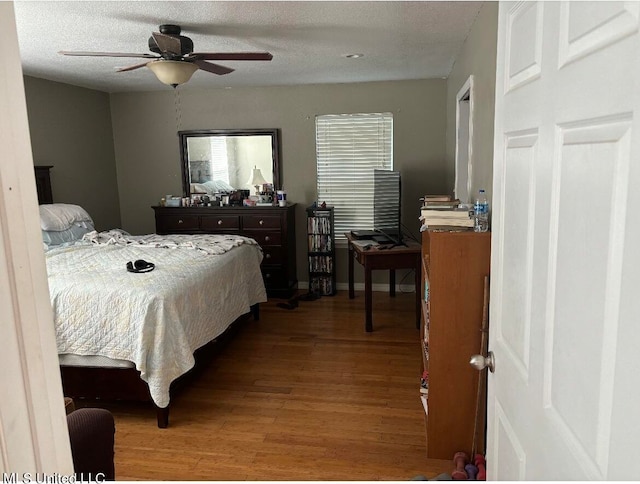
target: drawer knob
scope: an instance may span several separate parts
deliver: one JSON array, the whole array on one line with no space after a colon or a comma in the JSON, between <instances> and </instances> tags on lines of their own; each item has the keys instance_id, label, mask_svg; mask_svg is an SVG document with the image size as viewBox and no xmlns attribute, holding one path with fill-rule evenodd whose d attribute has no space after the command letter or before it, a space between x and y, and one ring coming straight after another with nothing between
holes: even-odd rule
<instances>
[{"instance_id":1,"label":"drawer knob","mask_svg":"<svg viewBox=\"0 0 640 484\"><path fill-rule=\"evenodd\" d=\"M266 254L265 257L266 259L270 259L271 258L271 254Z\"/></svg>"},{"instance_id":2,"label":"drawer knob","mask_svg":"<svg viewBox=\"0 0 640 484\"><path fill-rule=\"evenodd\" d=\"M270 273L266 273L265 276L266 280L267 279L271 278L271 274Z\"/></svg>"},{"instance_id":3,"label":"drawer knob","mask_svg":"<svg viewBox=\"0 0 640 484\"><path fill-rule=\"evenodd\" d=\"M265 236L264 240L267 242L271 239L270 238L269 236Z\"/></svg>"},{"instance_id":4,"label":"drawer knob","mask_svg":"<svg viewBox=\"0 0 640 484\"><path fill-rule=\"evenodd\" d=\"M259 222L259 225L263 225L264 223L263 219L262 221L261 219Z\"/></svg>"},{"instance_id":5,"label":"drawer knob","mask_svg":"<svg viewBox=\"0 0 640 484\"><path fill-rule=\"evenodd\" d=\"M182 224L183 222L182 218L181 220L180 218L178 221L179 224Z\"/></svg>"},{"instance_id":6,"label":"drawer knob","mask_svg":"<svg viewBox=\"0 0 640 484\"><path fill-rule=\"evenodd\" d=\"M218 220L217 223L218 225L222 225L223 223L223 221L222 220Z\"/></svg>"}]
</instances>

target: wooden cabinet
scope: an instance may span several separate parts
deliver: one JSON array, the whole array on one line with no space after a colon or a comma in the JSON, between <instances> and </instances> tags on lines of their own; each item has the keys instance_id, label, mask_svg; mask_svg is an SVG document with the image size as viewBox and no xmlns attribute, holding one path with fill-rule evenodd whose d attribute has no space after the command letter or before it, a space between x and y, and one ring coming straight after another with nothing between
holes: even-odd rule
<instances>
[{"instance_id":1,"label":"wooden cabinet","mask_svg":"<svg viewBox=\"0 0 640 484\"><path fill-rule=\"evenodd\" d=\"M471 452L476 435L476 451L484 453L484 390L478 403L478 384L486 380L469 364L470 357L481 352L481 342L485 287L485 276L489 276L490 264L490 233L477 233L470 231L428 231L422 232L422 313L421 336L423 367L428 383L428 391L421 390L421 397L425 413L427 441L427 454L429 458L451 459L457 451ZM479 419L476 426L476 414Z\"/></svg>"},{"instance_id":2,"label":"wooden cabinet","mask_svg":"<svg viewBox=\"0 0 640 484\"><path fill-rule=\"evenodd\" d=\"M262 248L264 256L262 264L262 271L268 295L272 297L290 297L297 287L295 229L295 204L284 207L154 207L156 223L156 233L161 234L235 233L255 239Z\"/></svg>"}]
</instances>

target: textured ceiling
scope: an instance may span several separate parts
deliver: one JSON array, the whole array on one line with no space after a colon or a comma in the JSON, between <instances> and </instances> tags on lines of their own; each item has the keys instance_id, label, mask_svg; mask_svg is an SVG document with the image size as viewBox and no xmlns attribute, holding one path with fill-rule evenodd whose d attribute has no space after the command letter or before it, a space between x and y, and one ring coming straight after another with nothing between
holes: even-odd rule
<instances>
[{"instance_id":1,"label":"textured ceiling","mask_svg":"<svg viewBox=\"0 0 640 484\"><path fill-rule=\"evenodd\" d=\"M116 69L145 61L133 58L71 57L58 54L60 50L149 53L147 40L160 24L171 23L182 25L182 34L192 38L195 52L267 51L273 54L273 61L225 61L220 64L237 69L231 74L220 76L198 70L190 81L178 89L220 87L334 83L436 78L447 77L482 4L478 2L290 1L278 2L230 1L100 1L18 1L14 3L23 70L27 75L110 92L172 89L159 82L147 67L119 74ZM361 59L348 59L343 56L353 53L365 54Z\"/></svg>"}]
</instances>

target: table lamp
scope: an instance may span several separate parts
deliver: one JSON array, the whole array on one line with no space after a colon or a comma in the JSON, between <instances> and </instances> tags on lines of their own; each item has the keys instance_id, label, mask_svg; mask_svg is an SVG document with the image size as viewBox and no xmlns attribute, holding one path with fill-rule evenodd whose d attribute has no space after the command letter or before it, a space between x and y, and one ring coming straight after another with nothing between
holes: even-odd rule
<instances>
[{"instance_id":1,"label":"table lamp","mask_svg":"<svg viewBox=\"0 0 640 484\"><path fill-rule=\"evenodd\" d=\"M255 187L256 191L255 195L260 195L260 187L267 182L262 175L261 170L254 166L252 173L247 183Z\"/></svg>"}]
</instances>

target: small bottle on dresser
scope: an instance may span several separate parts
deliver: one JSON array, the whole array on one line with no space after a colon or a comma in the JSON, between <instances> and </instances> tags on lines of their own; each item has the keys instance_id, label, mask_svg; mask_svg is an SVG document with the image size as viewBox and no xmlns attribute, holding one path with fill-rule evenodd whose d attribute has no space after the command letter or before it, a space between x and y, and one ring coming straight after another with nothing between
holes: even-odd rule
<instances>
[{"instance_id":1,"label":"small bottle on dresser","mask_svg":"<svg viewBox=\"0 0 640 484\"><path fill-rule=\"evenodd\" d=\"M484 189L480 189L474 205L474 232L487 232L489 227L489 207L488 203Z\"/></svg>"}]
</instances>

